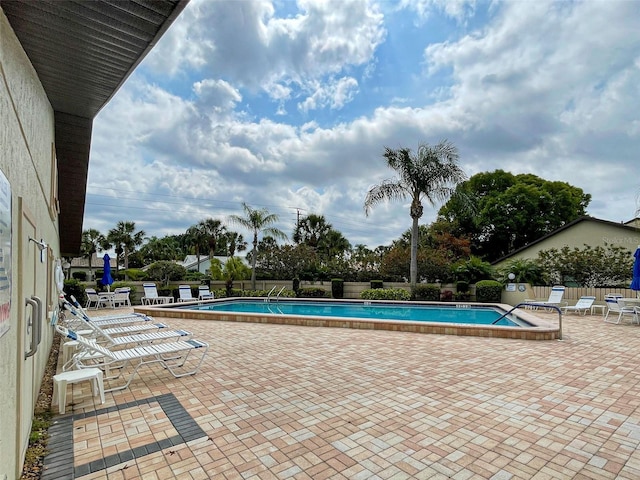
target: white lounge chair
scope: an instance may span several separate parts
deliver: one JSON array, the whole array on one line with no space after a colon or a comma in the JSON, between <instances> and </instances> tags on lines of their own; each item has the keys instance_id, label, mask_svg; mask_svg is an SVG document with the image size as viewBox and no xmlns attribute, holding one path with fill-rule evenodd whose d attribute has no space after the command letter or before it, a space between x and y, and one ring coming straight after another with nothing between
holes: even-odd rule
<instances>
[{"instance_id":1,"label":"white lounge chair","mask_svg":"<svg viewBox=\"0 0 640 480\"><path fill-rule=\"evenodd\" d=\"M91 288L86 288L85 292L87 296L87 301L84 308L90 309L92 308L97 309L103 307L110 307L111 305L110 300L104 296L101 296L95 289Z\"/></svg>"},{"instance_id":2,"label":"white lounge chair","mask_svg":"<svg viewBox=\"0 0 640 480\"><path fill-rule=\"evenodd\" d=\"M69 303L64 303L65 310L76 318L80 320L80 325L84 327L85 331L91 332L91 334L82 334L89 338L95 339L100 344L110 347L132 344L139 345L161 341L169 339L173 340L178 339L186 340L192 337L192 333L183 329L175 330L168 328L163 324L156 324L155 331L145 332L126 332L122 335L118 336L118 330L107 329L103 329L94 322L87 320L85 315L80 312Z\"/></svg>"},{"instance_id":3,"label":"white lounge chair","mask_svg":"<svg viewBox=\"0 0 640 480\"><path fill-rule=\"evenodd\" d=\"M142 305L153 305L169 303L173 303L174 300L172 296L159 296L157 289L157 286L153 283L144 283L143 287L145 295L141 300Z\"/></svg>"},{"instance_id":4,"label":"white lounge chair","mask_svg":"<svg viewBox=\"0 0 640 480\"><path fill-rule=\"evenodd\" d=\"M625 306L621 298L606 297L605 299L608 309L604 319L604 321L608 323L619 324L626 315L630 316L632 323L640 323L637 310L632 306ZM609 320L609 315L613 312L612 320Z\"/></svg>"},{"instance_id":5,"label":"white lounge chair","mask_svg":"<svg viewBox=\"0 0 640 480\"><path fill-rule=\"evenodd\" d=\"M563 313L575 312L584 315L590 310L595 300L596 296L582 296L575 305L571 306L564 306L560 308Z\"/></svg>"},{"instance_id":6,"label":"white lounge chair","mask_svg":"<svg viewBox=\"0 0 640 480\"><path fill-rule=\"evenodd\" d=\"M535 304L533 308L542 307L553 306L561 308L568 305L567 302L562 300L565 290L565 286L553 286L551 290L550 294L547 300L525 299L524 302L531 303Z\"/></svg>"},{"instance_id":7,"label":"white lounge chair","mask_svg":"<svg viewBox=\"0 0 640 480\"><path fill-rule=\"evenodd\" d=\"M114 307L122 307L131 306L130 297L130 287L120 287L115 289L114 294L112 299L112 303Z\"/></svg>"},{"instance_id":8,"label":"white lounge chair","mask_svg":"<svg viewBox=\"0 0 640 480\"><path fill-rule=\"evenodd\" d=\"M113 350L98 344L95 340L88 339L74 331L56 324L56 331L70 340L78 342L81 352L77 355L79 368L99 368L105 371L104 381L115 380L128 374L128 378L124 384L105 390L105 392L125 389L129 386L141 366L156 363L160 364L162 368L167 369L175 378L195 374L199 369L209 348L207 343L193 339L182 341L160 343L117 350ZM190 359L191 355L195 350L200 354L200 358ZM112 370L119 372L114 376L109 376ZM134 366L132 370L128 366Z\"/></svg>"},{"instance_id":9,"label":"white lounge chair","mask_svg":"<svg viewBox=\"0 0 640 480\"><path fill-rule=\"evenodd\" d=\"M215 295L212 293L207 285L200 285L199 288L199 293L198 300L208 300L215 299Z\"/></svg>"},{"instance_id":10,"label":"white lounge chair","mask_svg":"<svg viewBox=\"0 0 640 480\"><path fill-rule=\"evenodd\" d=\"M192 296L191 287L188 285L179 285L179 302L186 302L197 301L197 299Z\"/></svg>"},{"instance_id":11,"label":"white lounge chair","mask_svg":"<svg viewBox=\"0 0 640 480\"><path fill-rule=\"evenodd\" d=\"M86 321L94 322L102 327L107 326L115 326L124 324L137 323L150 322L150 324L154 323L155 321L153 317L138 313L125 313L101 316L90 317L75 298L72 294L67 301L72 305L80 312L82 313Z\"/></svg>"}]
</instances>

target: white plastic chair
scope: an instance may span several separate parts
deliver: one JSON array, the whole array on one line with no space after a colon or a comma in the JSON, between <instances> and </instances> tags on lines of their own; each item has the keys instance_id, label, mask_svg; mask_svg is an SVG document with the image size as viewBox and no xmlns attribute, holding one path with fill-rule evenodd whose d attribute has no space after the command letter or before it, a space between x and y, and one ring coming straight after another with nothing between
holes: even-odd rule
<instances>
[{"instance_id":1,"label":"white plastic chair","mask_svg":"<svg viewBox=\"0 0 640 480\"><path fill-rule=\"evenodd\" d=\"M565 306L561 307L562 313L567 313L571 312L582 313L582 315L586 315L587 311L591 311L590 310L596 298L595 296L582 296L577 302L574 306Z\"/></svg>"},{"instance_id":2,"label":"white plastic chair","mask_svg":"<svg viewBox=\"0 0 640 480\"><path fill-rule=\"evenodd\" d=\"M621 297L606 297L605 299L608 309L604 319L604 322L615 324L619 324L625 315L631 316L632 323L640 323L637 311L633 306L625 306ZM608 320L609 316L613 312L612 320ZM617 312L617 318L613 319L613 318Z\"/></svg>"},{"instance_id":3,"label":"white plastic chair","mask_svg":"<svg viewBox=\"0 0 640 480\"><path fill-rule=\"evenodd\" d=\"M85 292L87 296L87 301L84 308L91 309L91 308L98 309L104 302L99 296L96 290L92 288L85 288Z\"/></svg>"},{"instance_id":4,"label":"white plastic chair","mask_svg":"<svg viewBox=\"0 0 640 480\"><path fill-rule=\"evenodd\" d=\"M112 303L114 307L118 307L131 306L130 297L130 287L120 287L115 289L114 294L112 299Z\"/></svg>"},{"instance_id":5,"label":"white plastic chair","mask_svg":"<svg viewBox=\"0 0 640 480\"><path fill-rule=\"evenodd\" d=\"M565 287L560 285L561 286L553 286L550 293L549 298L545 301L538 300L532 299L524 299L525 302L533 303L537 304L535 308L539 307L554 306L561 308L568 305L568 303L562 300L565 291Z\"/></svg>"},{"instance_id":6,"label":"white plastic chair","mask_svg":"<svg viewBox=\"0 0 640 480\"><path fill-rule=\"evenodd\" d=\"M153 283L144 283L143 285L144 295L141 299L142 305L154 305L159 303L159 298L157 290L157 286Z\"/></svg>"},{"instance_id":7,"label":"white plastic chair","mask_svg":"<svg viewBox=\"0 0 640 480\"><path fill-rule=\"evenodd\" d=\"M179 302L186 302L197 301L197 299L192 296L191 287L188 285L179 285Z\"/></svg>"},{"instance_id":8,"label":"white plastic chair","mask_svg":"<svg viewBox=\"0 0 640 480\"><path fill-rule=\"evenodd\" d=\"M212 293L207 285L200 285L199 288L199 293L198 300L206 300L215 299L215 295Z\"/></svg>"}]
</instances>

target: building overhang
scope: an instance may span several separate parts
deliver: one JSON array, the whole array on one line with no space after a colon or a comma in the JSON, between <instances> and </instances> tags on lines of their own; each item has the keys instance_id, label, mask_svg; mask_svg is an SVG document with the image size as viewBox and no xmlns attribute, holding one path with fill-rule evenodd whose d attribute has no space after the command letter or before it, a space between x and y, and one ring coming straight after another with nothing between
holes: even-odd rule
<instances>
[{"instance_id":1,"label":"building overhang","mask_svg":"<svg viewBox=\"0 0 640 480\"><path fill-rule=\"evenodd\" d=\"M49 0L28 1L20 0L0 0L0 5L10 24L39 77L54 111L56 152L58 163L58 193L60 205L59 225L61 255L76 256L80 252L93 119L118 90L186 6L189 0L137 0L117 1L95 0L91 1Z\"/></svg>"}]
</instances>

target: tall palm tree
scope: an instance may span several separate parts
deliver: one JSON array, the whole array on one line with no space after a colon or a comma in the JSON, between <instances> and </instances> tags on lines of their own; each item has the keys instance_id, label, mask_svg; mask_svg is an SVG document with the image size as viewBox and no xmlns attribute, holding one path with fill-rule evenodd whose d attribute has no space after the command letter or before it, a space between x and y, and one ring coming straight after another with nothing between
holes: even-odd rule
<instances>
[{"instance_id":1,"label":"tall palm tree","mask_svg":"<svg viewBox=\"0 0 640 480\"><path fill-rule=\"evenodd\" d=\"M259 232L277 239L287 239L287 235L279 229L270 226L278 221L278 216L275 214L271 214L265 209L253 209L243 202L244 216L234 215L229 215L229 220L253 232L253 247L251 256L252 268L251 281L252 289L255 290L256 282L256 270L255 268L257 256L258 238Z\"/></svg>"},{"instance_id":2,"label":"tall palm tree","mask_svg":"<svg viewBox=\"0 0 640 480\"><path fill-rule=\"evenodd\" d=\"M242 235L237 232L231 231L226 231L222 236L222 241L224 249L226 256L231 257L235 256L236 251L239 252L246 250L247 244Z\"/></svg>"},{"instance_id":3,"label":"tall palm tree","mask_svg":"<svg viewBox=\"0 0 640 480\"><path fill-rule=\"evenodd\" d=\"M92 280L94 277L94 272L92 262L93 255L105 244L106 240L105 236L95 229L89 229L82 232L81 249L81 253L83 257L88 257L89 261L89 266Z\"/></svg>"},{"instance_id":4,"label":"tall palm tree","mask_svg":"<svg viewBox=\"0 0 640 480\"><path fill-rule=\"evenodd\" d=\"M326 219L323 215L311 214L300 220L296 226L293 239L295 243L299 244L303 243L308 245L316 249L322 241L323 237L327 235L332 229L332 225L326 221Z\"/></svg>"},{"instance_id":5,"label":"tall palm tree","mask_svg":"<svg viewBox=\"0 0 640 480\"><path fill-rule=\"evenodd\" d=\"M128 279L126 275L126 271L128 268L128 260L129 254L133 252L139 246L144 242L145 232L141 230L136 232L135 222L131 221L119 221L115 228L110 230L107 236L107 240L113 245L114 245L118 261L117 262L117 272L120 261L120 256L123 255L124 257L125 279Z\"/></svg>"},{"instance_id":6,"label":"tall palm tree","mask_svg":"<svg viewBox=\"0 0 640 480\"><path fill-rule=\"evenodd\" d=\"M196 256L197 264L197 271L200 272L200 263L201 253L205 251L208 247L207 237L204 230L200 224L196 224L188 228L186 232L185 239L186 243Z\"/></svg>"},{"instance_id":7,"label":"tall palm tree","mask_svg":"<svg viewBox=\"0 0 640 480\"><path fill-rule=\"evenodd\" d=\"M387 162L387 166L397 172L398 178L384 180L381 184L373 186L368 192L364 203L365 213L368 215L372 207L384 201L411 199L410 215L412 219L411 240L410 283L413 293L417 282L417 253L419 230L418 220L423 216L423 208L422 201L427 200L432 206L437 201L444 201L451 196L456 185L466 179L466 175L458 165L459 156L457 148L450 142L444 140L433 146L426 143L420 144L415 155L409 148L402 148L395 150L385 147L384 156Z\"/></svg>"},{"instance_id":8,"label":"tall palm tree","mask_svg":"<svg viewBox=\"0 0 640 480\"><path fill-rule=\"evenodd\" d=\"M224 234L226 227L222 225L222 221L213 218L209 218L199 222L198 227L203 233L206 238L209 252L209 257L212 258L215 256L217 244L220 237Z\"/></svg>"},{"instance_id":9,"label":"tall palm tree","mask_svg":"<svg viewBox=\"0 0 640 480\"><path fill-rule=\"evenodd\" d=\"M318 246L320 251L326 260L329 260L337 256L343 255L351 249L351 245L348 241L342 234L342 233L334 229L330 229L321 239Z\"/></svg>"}]
</instances>

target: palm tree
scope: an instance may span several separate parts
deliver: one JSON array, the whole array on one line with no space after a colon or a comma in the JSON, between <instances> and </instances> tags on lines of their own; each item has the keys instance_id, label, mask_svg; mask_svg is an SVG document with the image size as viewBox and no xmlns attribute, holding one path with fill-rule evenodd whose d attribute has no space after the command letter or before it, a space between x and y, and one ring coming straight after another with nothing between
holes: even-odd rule
<instances>
[{"instance_id":1,"label":"palm tree","mask_svg":"<svg viewBox=\"0 0 640 480\"><path fill-rule=\"evenodd\" d=\"M326 221L326 218L322 215L310 214L300 220L296 226L293 239L295 243L299 244L303 243L313 248L317 248L323 238L332 229L332 225Z\"/></svg>"},{"instance_id":2,"label":"palm tree","mask_svg":"<svg viewBox=\"0 0 640 480\"><path fill-rule=\"evenodd\" d=\"M189 227L186 232L185 239L187 244L192 250L196 256L197 262L197 271L200 272L200 260L201 252L205 251L208 247L208 244L205 231L200 224Z\"/></svg>"},{"instance_id":3,"label":"palm tree","mask_svg":"<svg viewBox=\"0 0 640 480\"><path fill-rule=\"evenodd\" d=\"M81 253L83 257L88 257L89 261L89 266L92 280L94 277L94 272L92 262L93 255L97 253L98 249L102 247L105 244L106 240L105 236L95 229L89 229L82 232L81 249Z\"/></svg>"},{"instance_id":4,"label":"palm tree","mask_svg":"<svg viewBox=\"0 0 640 480\"><path fill-rule=\"evenodd\" d=\"M326 260L329 260L337 256L342 256L351 249L351 245L341 232L331 228L321 239L318 246L320 251Z\"/></svg>"},{"instance_id":5,"label":"palm tree","mask_svg":"<svg viewBox=\"0 0 640 480\"><path fill-rule=\"evenodd\" d=\"M224 234L226 227L223 226L221 221L213 218L209 218L198 222L198 228L202 231L207 243L209 251L209 258L214 258L216 251L217 243L220 237Z\"/></svg>"},{"instance_id":6,"label":"palm tree","mask_svg":"<svg viewBox=\"0 0 640 480\"><path fill-rule=\"evenodd\" d=\"M124 254L125 279L128 279L126 275L126 271L128 268L128 260L129 254L133 252L139 246L143 243L145 237L145 233L143 230L136 232L135 222L131 221L121 221L117 223L116 228L110 230L107 236L108 242L114 245L118 261L117 262L117 272L120 261L120 256Z\"/></svg>"},{"instance_id":7,"label":"palm tree","mask_svg":"<svg viewBox=\"0 0 640 480\"><path fill-rule=\"evenodd\" d=\"M246 250L247 244L242 235L237 232L231 231L225 231L222 237L222 246L227 257L232 257L235 255L236 251L239 252Z\"/></svg>"},{"instance_id":8,"label":"palm tree","mask_svg":"<svg viewBox=\"0 0 640 480\"><path fill-rule=\"evenodd\" d=\"M395 150L385 147L384 157L387 161L387 166L399 173L397 178L384 180L381 184L373 186L368 192L364 203L365 213L368 215L372 207L384 201L411 199L410 215L412 219L411 243L410 278L411 289L413 293L417 282L417 251L419 231L418 221L423 216L423 207L422 202L425 198L432 206L437 201L444 201L451 196L456 185L465 180L466 176L458 165L459 155L456 147L448 141L444 140L433 147L426 143L420 144L415 155L409 148L402 148Z\"/></svg>"},{"instance_id":9,"label":"palm tree","mask_svg":"<svg viewBox=\"0 0 640 480\"><path fill-rule=\"evenodd\" d=\"M251 256L252 268L251 280L252 290L255 290L256 280L256 270L255 268L257 255L258 235L261 232L274 238L279 239L287 239L287 235L279 229L270 226L278 221L278 216L275 214L271 214L265 209L253 209L243 202L244 216L232 215L228 216L230 221L248 229L253 232L253 247Z\"/></svg>"}]
</instances>

